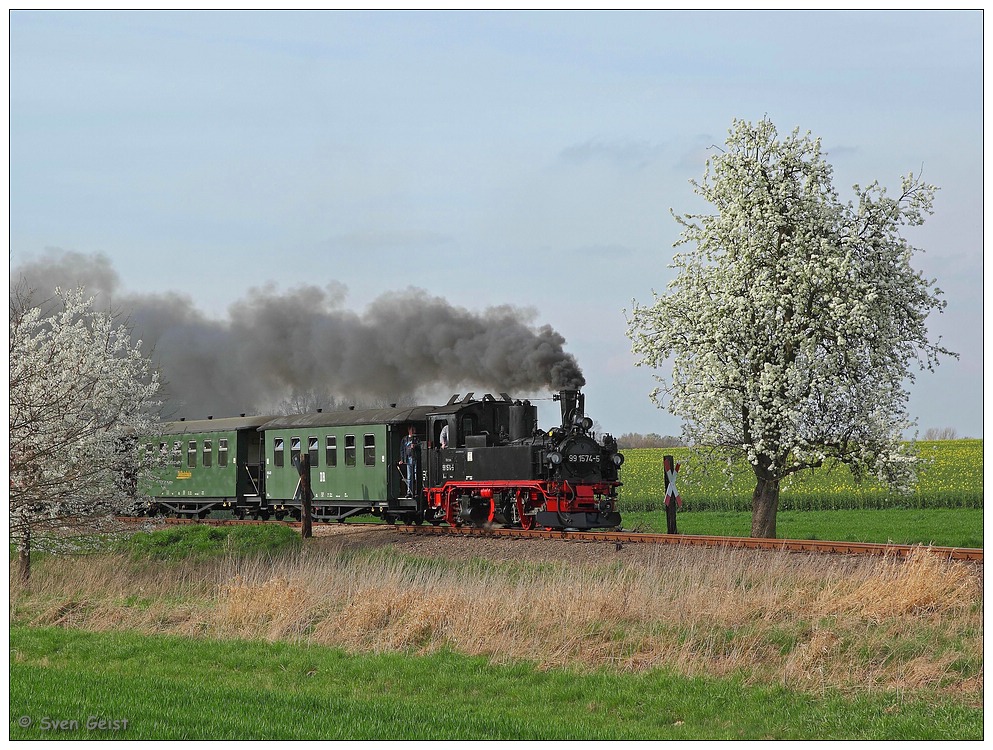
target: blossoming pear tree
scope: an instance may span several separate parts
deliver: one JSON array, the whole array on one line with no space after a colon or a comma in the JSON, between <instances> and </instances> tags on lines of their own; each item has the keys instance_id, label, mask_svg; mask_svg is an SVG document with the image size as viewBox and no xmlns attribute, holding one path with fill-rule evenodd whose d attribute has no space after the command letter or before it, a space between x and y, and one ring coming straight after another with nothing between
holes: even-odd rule
<instances>
[{"instance_id":1,"label":"blossoming pear tree","mask_svg":"<svg viewBox=\"0 0 993 750\"><path fill-rule=\"evenodd\" d=\"M856 477L870 475L906 488L914 477L914 459L902 436L913 424L906 412L906 382L914 378L914 363L933 371L941 354L956 356L929 340L925 319L945 306L939 289L910 266L915 250L901 235L902 228L920 225L931 212L936 188L911 174L903 178L899 195L891 196L876 182L864 188L854 185L854 201L842 202L832 185L832 169L822 154L820 140L796 130L781 138L769 119L753 124L735 120L724 148L708 160L702 182L692 181L694 191L714 208L711 213L674 215L682 229L672 266L678 272L665 293L646 305L635 303L628 317L628 334L641 365L673 368L651 395L656 404L683 420L685 439L730 461L745 456L756 476L751 533L755 537L775 537L780 483L789 476L832 460L848 466Z\"/></svg>"},{"instance_id":2,"label":"blossoming pear tree","mask_svg":"<svg viewBox=\"0 0 993 750\"><path fill-rule=\"evenodd\" d=\"M11 291L10 306L9 414L10 482L9 509L10 539L18 545L21 579L29 578L32 535L49 530L48 542L70 538L79 531L93 531L114 512L128 511L137 501L136 485L140 469L140 437L149 433L157 408L158 376L140 350L140 342L132 342L130 329L111 314L97 310L81 290L57 290L53 299L35 303L30 292L19 286Z\"/></svg>"}]
</instances>

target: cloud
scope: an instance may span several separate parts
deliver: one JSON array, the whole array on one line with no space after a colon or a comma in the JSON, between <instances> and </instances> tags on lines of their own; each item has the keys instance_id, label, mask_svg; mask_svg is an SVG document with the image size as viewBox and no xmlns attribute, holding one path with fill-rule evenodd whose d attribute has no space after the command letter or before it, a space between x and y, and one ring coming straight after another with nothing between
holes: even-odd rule
<instances>
[{"instance_id":1,"label":"cloud","mask_svg":"<svg viewBox=\"0 0 993 750\"><path fill-rule=\"evenodd\" d=\"M859 155L861 151L859 147L839 145L829 148L825 148L824 151L825 155L830 159L840 158L843 159L848 159Z\"/></svg>"},{"instance_id":2,"label":"cloud","mask_svg":"<svg viewBox=\"0 0 993 750\"><path fill-rule=\"evenodd\" d=\"M601 139L593 139L567 147L558 154L558 162L566 165L579 166L597 162L610 164L622 169L644 169L658 162L664 151L664 147L645 140L636 140L621 138L609 141Z\"/></svg>"},{"instance_id":3,"label":"cloud","mask_svg":"<svg viewBox=\"0 0 993 750\"><path fill-rule=\"evenodd\" d=\"M435 249L456 242L452 236L428 230L408 229L374 229L349 232L330 237L321 244L332 249L344 249L360 251L369 251L417 249Z\"/></svg>"}]
</instances>

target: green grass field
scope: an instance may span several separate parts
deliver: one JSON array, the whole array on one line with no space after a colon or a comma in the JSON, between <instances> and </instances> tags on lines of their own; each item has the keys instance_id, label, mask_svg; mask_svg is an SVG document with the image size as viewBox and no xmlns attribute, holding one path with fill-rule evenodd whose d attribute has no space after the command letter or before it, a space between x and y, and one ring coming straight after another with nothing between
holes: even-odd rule
<instances>
[{"instance_id":1,"label":"green grass field","mask_svg":"<svg viewBox=\"0 0 993 750\"><path fill-rule=\"evenodd\" d=\"M227 554L266 553L270 554L299 548L301 543L300 531L278 524L264 525L224 526L192 525L178 526L150 533L142 532L131 535L121 541L115 546L137 558L149 558L157 560L184 559L188 558L203 559Z\"/></svg>"},{"instance_id":2,"label":"green grass field","mask_svg":"<svg viewBox=\"0 0 993 750\"><path fill-rule=\"evenodd\" d=\"M983 548L983 510L975 508L937 509L843 510L813 511L780 511L777 515L777 536L782 539L824 540L875 543L918 544L948 547ZM751 512L677 511L677 532L684 534L746 537L750 535ZM666 533L666 518L663 510L653 511L624 511L622 515L623 529Z\"/></svg>"},{"instance_id":3,"label":"green grass field","mask_svg":"<svg viewBox=\"0 0 993 750\"><path fill-rule=\"evenodd\" d=\"M814 697L775 686L750 686L733 679L688 679L657 671L644 673L540 671L527 664L494 665L482 658L443 653L423 657L408 654L350 655L332 648L260 642L201 640L120 632L99 633L53 628L10 628L10 739L189 740L193 739L484 740L886 739L982 739L983 710L945 701L905 701L899 693L881 693L852 700L834 692Z\"/></svg>"},{"instance_id":4,"label":"green grass field","mask_svg":"<svg viewBox=\"0 0 993 750\"><path fill-rule=\"evenodd\" d=\"M956 440L917 443L922 462L915 490L909 495L900 495L876 480L868 479L858 484L844 466L831 466L798 475L784 484L781 491L780 510L854 510L900 508L983 508L983 440ZM662 469L662 455L672 455L681 465L677 485L687 510L733 512L750 510L755 475L744 461L734 467L734 478L730 483L717 465L707 468L686 448L665 449L629 449L624 451L625 461L621 473L620 507L622 512L662 510L665 491Z\"/></svg>"}]
</instances>

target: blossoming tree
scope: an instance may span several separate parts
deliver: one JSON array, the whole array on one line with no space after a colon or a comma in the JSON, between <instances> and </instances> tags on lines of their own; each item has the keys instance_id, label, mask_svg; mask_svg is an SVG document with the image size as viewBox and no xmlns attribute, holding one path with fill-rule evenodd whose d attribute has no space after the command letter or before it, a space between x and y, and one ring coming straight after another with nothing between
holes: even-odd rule
<instances>
[{"instance_id":1,"label":"blossoming tree","mask_svg":"<svg viewBox=\"0 0 993 750\"><path fill-rule=\"evenodd\" d=\"M33 301L31 293L18 286L10 297L9 424L10 456L9 522L11 540L18 545L22 580L29 577L33 533L52 530L51 539L65 539L80 529L92 530L113 513L128 510L136 501L136 485L139 469L139 437L148 433L158 404L154 400L160 382L149 361L140 353L140 342L132 343L130 330L110 314L96 310L81 290L56 290L56 297L39 304Z\"/></svg>"},{"instance_id":2,"label":"blossoming tree","mask_svg":"<svg viewBox=\"0 0 993 750\"><path fill-rule=\"evenodd\" d=\"M768 118L754 124L735 120L724 148L708 161L702 182L692 182L695 192L713 206L713 213L673 215L683 228L677 245L690 248L674 257L675 280L647 306L634 302L627 329L640 363L658 369L671 362L672 372L652 394L653 401L684 420L684 438L731 461L744 455L755 473L751 536L774 538L781 480L803 470L818 467L832 459L848 466L857 477L870 474L905 488L913 479L914 459L902 441L902 433L913 424L906 414L906 381L913 378L913 363L932 370L946 350L929 340L925 322L929 312L944 308L940 290L910 266L915 249L900 235L901 227L920 225L931 212L936 188L911 175L903 179L900 194L892 198L878 183L854 187L855 201L842 203L832 185L832 169L822 156L820 140L795 130L782 139Z\"/></svg>"}]
</instances>

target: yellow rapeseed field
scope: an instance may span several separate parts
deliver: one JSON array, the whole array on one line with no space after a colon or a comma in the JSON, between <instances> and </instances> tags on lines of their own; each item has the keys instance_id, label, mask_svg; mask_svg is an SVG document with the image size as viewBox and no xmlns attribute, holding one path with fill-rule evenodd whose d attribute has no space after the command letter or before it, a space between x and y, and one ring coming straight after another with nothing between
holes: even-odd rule
<instances>
[{"instance_id":1,"label":"yellow rapeseed field","mask_svg":"<svg viewBox=\"0 0 993 750\"><path fill-rule=\"evenodd\" d=\"M871 478L856 483L846 467L837 465L802 473L783 484L779 508L786 510L876 509L892 507L983 508L983 440L955 440L917 443L918 453L922 460L916 487L910 495L901 495L880 482ZM664 455L672 455L681 465L677 485L687 510L749 511L755 479L750 467L743 460L733 467L733 478L729 480L718 463L708 467L687 448L631 449L623 451L626 459L621 472L622 488L620 492L622 510L661 510L665 492L662 464Z\"/></svg>"}]
</instances>

